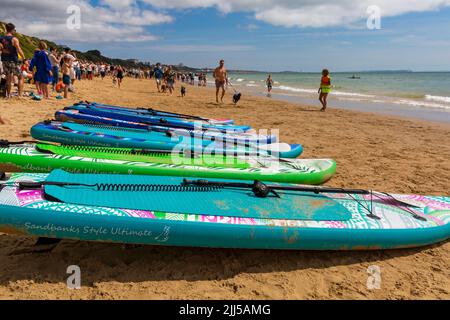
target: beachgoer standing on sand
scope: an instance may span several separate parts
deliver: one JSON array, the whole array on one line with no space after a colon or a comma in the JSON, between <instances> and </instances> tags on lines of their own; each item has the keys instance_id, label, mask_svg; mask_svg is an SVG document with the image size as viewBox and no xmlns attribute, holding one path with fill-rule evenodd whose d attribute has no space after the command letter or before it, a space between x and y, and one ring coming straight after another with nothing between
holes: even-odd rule
<instances>
[{"instance_id":1,"label":"beachgoer standing on sand","mask_svg":"<svg viewBox=\"0 0 450 320\"><path fill-rule=\"evenodd\" d=\"M74 92L74 85L77 78L76 79L76 74L74 68L74 64L76 60L76 58L72 53L70 49L71 48L65 48L65 53L64 58L68 58L69 59L70 69L71 84L69 90L69 91Z\"/></svg>"},{"instance_id":2,"label":"beachgoer standing on sand","mask_svg":"<svg viewBox=\"0 0 450 320\"><path fill-rule=\"evenodd\" d=\"M122 82L122 81L124 77L124 71L122 67L120 65L117 69L117 73L116 74L118 75L116 75L118 83L118 87L120 90Z\"/></svg>"},{"instance_id":3,"label":"beachgoer standing on sand","mask_svg":"<svg viewBox=\"0 0 450 320\"><path fill-rule=\"evenodd\" d=\"M155 78L158 91L159 92L161 92L161 88L163 76L164 74L160 63L157 63L156 66L153 71L154 72L154 76Z\"/></svg>"},{"instance_id":4,"label":"beachgoer standing on sand","mask_svg":"<svg viewBox=\"0 0 450 320\"><path fill-rule=\"evenodd\" d=\"M106 75L106 69L105 65L102 64L100 68L100 75L102 80L104 80L104 79Z\"/></svg>"},{"instance_id":5,"label":"beachgoer standing on sand","mask_svg":"<svg viewBox=\"0 0 450 320\"><path fill-rule=\"evenodd\" d=\"M6 25L6 36L0 37L0 47L3 70L6 76L7 85L6 94L6 98L10 98L15 76L17 76L19 80L18 87L18 96L22 98L23 90L23 78L20 71L20 66L19 55L23 59L25 58L24 54L21 48L19 40L14 35L16 32L16 27L10 23Z\"/></svg>"},{"instance_id":6,"label":"beachgoer standing on sand","mask_svg":"<svg viewBox=\"0 0 450 320\"><path fill-rule=\"evenodd\" d=\"M92 80L92 75L93 71L92 66L91 64L88 64L87 69L87 80Z\"/></svg>"},{"instance_id":7,"label":"beachgoer standing on sand","mask_svg":"<svg viewBox=\"0 0 450 320\"><path fill-rule=\"evenodd\" d=\"M320 111L325 111L327 107L327 99L328 95L331 91L331 78L329 75L329 71L325 68L322 72L321 84L318 93L320 94L319 96L319 100L321 103L323 107Z\"/></svg>"},{"instance_id":8,"label":"beachgoer standing on sand","mask_svg":"<svg viewBox=\"0 0 450 320\"><path fill-rule=\"evenodd\" d=\"M35 67L37 59L37 56L40 50L35 48L33 58L30 60L29 69L33 76L33 79L38 95L42 95L40 84L37 80L36 77L37 77L37 73L36 72L37 68Z\"/></svg>"},{"instance_id":9,"label":"beachgoer standing on sand","mask_svg":"<svg viewBox=\"0 0 450 320\"><path fill-rule=\"evenodd\" d=\"M268 91L269 96L271 92L273 87L274 82L271 76L272 75L269 75L266 81L266 83L268 90Z\"/></svg>"},{"instance_id":10,"label":"beachgoer standing on sand","mask_svg":"<svg viewBox=\"0 0 450 320\"><path fill-rule=\"evenodd\" d=\"M214 79L215 77L216 91L216 102L219 103L219 93L220 89L222 89L221 100L222 104L226 92L225 85L228 85L228 75L227 71L225 67L225 61L221 59L219 67L216 68L213 74Z\"/></svg>"},{"instance_id":11,"label":"beachgoer standing on sand","mask_svg":"<svg viewBox=\"0 0 450 320\"><path fill-rule=\"evenodd\" d=\"M69 87L71 86L71 80L70 71L71 67L70 58L68 58L67 56L63 58L62 71L63 76L64 92L64 98L68 98Z\"/></svg>"},{"instance_id":12,"label":"beachgoer standing on sand","mask_svg":"<svg viewBox=\"0 0 450 320\"><path fill-rule=\"evenodd\" d=\"M167 85L167 89L169 90L170 95L172 95L174 90L175 81L176 75L172 68L172 66L168 66L168 67L165 72L164 77L165 81Z\"/></svg>"},{"instance_id":13,"label":"beachgoer standing on sand","mask_svg":"<svg viewBox=\"0 0 450 320\"><path fill-rule=\"evenodd\" d=\"M30 66L30 70L36 67L35 79L39 84L40 91L45 99L49 99L50 97L49 95L48 84L52 82L53 79L52 74L52 66L46 51L47 50L47 46L45 42L41 41L39 44L40 51L36 53L35 59Z\"/></svg>"},{"instance_id":14,"label":"beachgoer standing on sand","mask_svg":"<svg viewBox=\"0 0 450 320\"><path fill-rule=\"evenodd\" d=\"M75 76L76 80L81 81L82 79L82 75L80 63L79 61L75 60L72 67L73 67L75 74Z\"/></svg>"},{"instance_id":15,"label":"beachgoer standing on sand","mask_svg":"<svg viewBox=\"0 0 450 320\"><path fill-rule=\"evenodd\" d=\"M50 52L49 59L51 63L52 67L53 80L52 83L52 90L54 91L56 90L56 86L59 82L59 74L60 58L58 55L57 49L52 47L51 49L50 47Z\"/></svg>"}]
</instances>

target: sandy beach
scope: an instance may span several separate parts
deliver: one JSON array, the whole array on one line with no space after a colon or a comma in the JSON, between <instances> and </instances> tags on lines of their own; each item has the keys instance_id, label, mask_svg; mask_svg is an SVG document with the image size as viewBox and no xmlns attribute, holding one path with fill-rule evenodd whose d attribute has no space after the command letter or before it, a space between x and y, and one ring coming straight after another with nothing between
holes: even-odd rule
<instances>
[{"instance_id":1,"label":"sandy beach","mask_svg":"<svg viewBox=\"0 0 450 320\"><path fill-rule=\"evenodd\" d=\"M64 241L51 253L10 255L12 251L30 246L35 240L31 238L0 234L0 299L284 299L450 299L450 242L418 249L365 252L306 252L235 250L160 247L124 247L120 245L69 241ZM231 105L231 92L227 94L225 105L216 105L213 89L188 86L187 98L181 99L177 91L173 97L158 93L153 81L125 79L122 90L113 87L109 78L102 80L76 82L77 93L68 100L53 100L37 102L30 99L0 100L0 114L6 124L0 126L0 138L12 141L30 140L29 129L36 122L52 118L55 111L80 100L86 100L118 105L149 107L216 118L233 118L238 124L248 124L257 129L279 129L281 141L291 143L300 143L305 147L304 158L334 158L338 163L337 175L327 184L331 186L366 188L389 192L434 195L450 195L450 125L339 109L332 104L325 114L318 111L318 105L310 106L245 95L237 107ZM69 290L66 286L66 268L70 265L80 265L82 272L82 290ZM381 267L382 284L379 290L367 290L367 268L373 265Z\"/></svg>"}]
</instances>

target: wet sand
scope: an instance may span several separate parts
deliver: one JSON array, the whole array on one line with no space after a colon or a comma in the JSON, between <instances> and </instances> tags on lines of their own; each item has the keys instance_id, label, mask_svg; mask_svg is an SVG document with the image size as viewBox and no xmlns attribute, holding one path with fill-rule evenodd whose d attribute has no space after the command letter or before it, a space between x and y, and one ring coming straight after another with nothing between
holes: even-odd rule
<instances>
[{"instance_id":1,"label":"wet sand","mask_svg":"<svg viewBox=\"0 0 450 320\"><path fill-rule=\"evenodd\" d=\"M35 242L32 238L0 234L0 298L9 299L279 299L450 299L450 242L418 249L365 252L304 252L207 249L139 246L131 247L109 244L64 241L51 253L9 255L12 251L26 248ZM245 95L237 108L231 104L231 93L227 94L225 104L217 106L212 89L187 86L187 97L180 99L178 90L172 97L157 93L153 82L126 79L121 90L113 88L110 80L76 83L77 93L65 101L0 100L0 115L7 124L0 125L0 138L14 141L30 139L29 128L38 121L52 118L55 111L80 100L86 100L128 106L157 107L165 110L218 118L233 118L238 123L251 125L255 128L279 129L282 142L301 143L305 148L304 158L332 158L338 161L338 174L327 184L333 186L367 188L389 192L440 195L450 195L450 125L332 108L325 113L318 112L319 106L301 105L259 97ZM82 272L82 290L69 290L66 286L66 268L70 265L80 265ZM366 284L368 276L366 268L374 264L381 268L382 281L380 290L368 290Z\"/></svg>"}]
</instances>

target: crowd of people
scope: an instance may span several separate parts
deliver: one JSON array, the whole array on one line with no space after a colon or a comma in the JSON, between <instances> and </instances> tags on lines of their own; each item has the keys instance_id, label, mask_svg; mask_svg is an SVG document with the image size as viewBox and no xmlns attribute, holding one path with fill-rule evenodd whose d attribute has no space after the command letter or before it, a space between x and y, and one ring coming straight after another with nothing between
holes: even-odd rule
<instances>
[{"instance_id":1,"label":"crowd of people","mask_svg":"<svg viewBox=\"0 0 450 320\"><path fill-rule=\"evenodd\" d=\"M172 66L162 66L161 63L157 63L153 70L149 71L149 79L155 78L158 92L162 93L169 92L170 95L172 95L175 89L175 84L177 81L182 84L180 87L181 91L181 95L184 96L186 89L184 84L195 85L195 80L197 76L198 87L207 87L207 78L206 73L199 73L195 74L191 72L187 73L180 72L176 72Z\"/></svg>"},{"instance_id":2,"label":"crowd of people","mask_svg":"<svg viewBox=\"0 0 450 320\"><path fill-rule=\"evenodd\" d=\"M53 93L59 99L68 97L69 92L75 92L75 81L88 80L92 80L99 77L103 80L108 76L112 77L113 85L120 88L123 80L127 76L139 79L147 79L151 78L151 72L149 68L145 70L136 68L128 70L119 65L112 65L102 62L94 62L78 59L75 54L68 48L61 50L55 47L48 48L46 42L40 41L31 59L26 59L19 40L16 36L16 27L11 23L6 25L6 35L0 37L0 50L1 54L0 69L0 90L3 96L8 99L14 96L20 97L24 97L24 83L35 85L36 93L30 93L35 100L46 99L50 99ZM17 87L17 92L13 92L14 87Z\"/></svg>"},{"instance_id":3,"label":"crowd of people","mask_svg":"<svg viewBox=\"0 0 450 320\"><path fill-rule=\"evenodd\" d=\"M176 81L185 84L194 85L197 76L199 86L207 86L207 80L206 73L195 74L191 73L176 72L172 66L163 66L159 63L153 67L127 69L119 65L113 65L103 62L93 62L80 59L68 48L61 50L55 47L48 48L46 43L41 41L35 51L32 59L26 59L16 35L16 27L12 24L6 24L6 35L0 38L0 49L1 53L0 74L4 91L4 96L8 99L14 96L24 97L24 83L35 85L36 93L30 93L35 100L49 99L55 94L57 99L67 98L70 92L75 92L75 82L84 80L91 81L98 77L103 80L107 77L111 77L113 86L120 88L125 77L129 77L142 80L147 79L156 79L158 91L163 93L167 92L172 95L174 91ZM18 87L17 92L13 92L14 87Z\"/></svg>"},{"instance_id":4,"label":"crowd of people","mask_svg":"<svg viewBox=\"0 0 450 320\"><path fill-rule=\"evenodd\" d=\"M27 60L16 36L16 27L10 23L6 26L6 35L0 38L1 61L0 66L0 88L3 87L5 92L4 96L8 99L15 95L22 98L24 94L24 82L33 83L38 94L29 93L35 100L50 99L54 93L57 99L68 98L69 92L74 92L76 81L86 80L91 81L95 78L99 78L103 80L108 76L112 78L113 86L121 87L124 78L128 76L137 79L155 79L158 92L173 95L176 81L180 82L181 96L184 97L186 93L186 88L183 84L195 85L195 78L197 77L198 86L207 86L207 73L194 74L193 72L185 73L175 71L171 65L163 66L158 62L154 68L148 67L144 69L134 68L128 70L119 65L112 65L102 62L91 62L80 59L67 47L61 52L56 48L48 48L44 41L40 41L31 60ZM213 72L216 88L216 103L222 102L229 84L228 73L225 67L225 61L221 60L218 67ZM325 111L327 107L327 97L331 90L331 79L329 75L329 70L323 70L319 94L319 99L322 105L321 111ZM269 97L272 90L274 82L270 74L266 81ZM12 93L14 85L18 88L17 93Z\"/></svg>"}]
</instances>

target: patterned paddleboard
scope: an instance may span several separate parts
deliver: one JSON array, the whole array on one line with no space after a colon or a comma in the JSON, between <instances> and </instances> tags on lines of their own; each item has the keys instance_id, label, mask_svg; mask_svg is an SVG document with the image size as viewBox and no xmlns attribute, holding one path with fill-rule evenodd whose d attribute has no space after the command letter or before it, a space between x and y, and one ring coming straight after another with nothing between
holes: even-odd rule
<instances>
[{"instance_id":1,"label":"patterned paddleboard","mask_svg":"<svg viewBox=\"0 0 450 320\"><path fill-rule=\"evenodd\" d=\"M423 246L447 240L450 236L450 197L407 195L380 195L371 201L370 195L344 194L323 194L328 199L332 199L351 216L345 214L334 220L323 220L327 216L320 218L308 215L312 207L320 205L306 198L307 203L302 202L302 195L281 194L280 206L286 197L295 197L298 204L295 210L291 207L293 219L273 219L269 213L263 218L248 218L236 213L231 210L224 215L210 215L199 211L205 210L198 207L198 214L107 207L58 202L45 199L44 189L20 190L17 186L17 181L28 181L41 182L49 178L47 174L22 174L13 175L4 185L0 193L0 232L55 238L110 242L182 246L272 249L347 250L388 249ZM189 211L195 210L196 202L189 204ZM253 199L256 205L259 199Z\"/></svg>"},{"instance_id":2,"label":"patterned paddleboard","mask_svg":"<svg viewBox=\"0 0 450 320\"><path fill-rule=\"evenodd\" d=\"M305 159L285 160L279 161L275 158L257 157L240 158L216 156L202 156L195 158L181 156L173 156L169 153L146 152L142 150L105 148L98 147L60 146L45 144L38 144L37 147L33 145L12 146L5 148L0 148L0 170L6 172L24 172L45 173L55 169L64 169L71 172L80 173L111 173L153 175L192 176L210 178L223 178L309 184L322 184L331 178L336 172L336 162L328 159L309 160Z\"/></svg>"}]
</instances>

